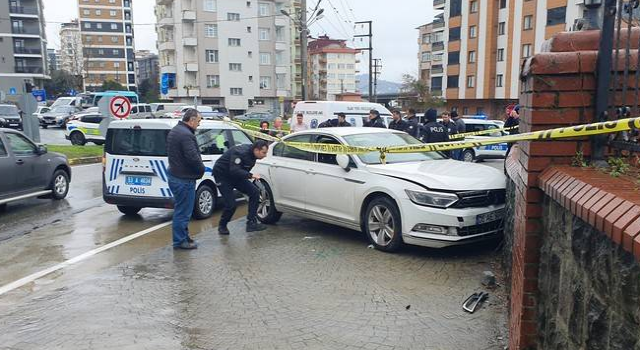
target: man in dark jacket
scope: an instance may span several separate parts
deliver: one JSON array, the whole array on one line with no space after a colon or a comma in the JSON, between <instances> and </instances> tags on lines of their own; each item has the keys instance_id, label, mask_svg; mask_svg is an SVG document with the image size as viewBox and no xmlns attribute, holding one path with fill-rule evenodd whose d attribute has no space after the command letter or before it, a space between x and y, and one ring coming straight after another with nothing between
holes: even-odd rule
<instances>
[{"instance_id":1,"label":"man in dark jacket","mask_svg":"<svg viewBox=\"0 0 640 350\"><path fill-rule=\"evenodd\" d=\"M374 109L371 109L369 113L369 121L363 126L367 127L371 127L386 128L386 127L378 111Z\"/></svg>"},{"instance_id":2,"label":"man in dark jacket","mask_svg":"<svg viewBox=\"0 0 640 350\"><path fill-rule=\"evenodd\" d=\"M346 115L343 113L341 112L337 114L338 119L338 123L337 126L340 127L348 127L353 126L348 122L346 120Z\"/></svg>"},{"instance_id":3,"label":"man in dark jacket","mask_svg":"<svg viewBox=\"0 0 640 350\"><path fill-rule=\"evenodd\" d=\"M417 139L419 139L421 127L420 127L416 113L414 109L410 109L408 110L407 121L407 126L405 131L410 135Z\"/></svg>"},{"instance_id":4,"label":"man in dark jacket","mask_svg":"<svg viewBox=\"0 0 640 350\"><path fill-rule=\"evenodd\" d=\"M393 120L389 123L389 129L397 130L402 131L406 131L408 124L407 122L403 120L401 114L399 110L395 110L392 112L392 116Z\"/></svg>"},{"instance_id":5,"label":"man in dark jacket","mask_svg":"<svg viewBox=\"0 0 640 350\"><path fill-rule=\"evenodd\" d=\"M260 192L256 185L249 180L260 180L260 175L250 173L257 160L262 159L267 156L268 144L265 140L257 140L252 144L235 146L226 151L216 162L213 169L213 174L223 198L224 208L220 221L218 229L219 234L226 235L230 233L227 226L236 210L236 198L234 192L235 189L249 196L249 202L246 229L247 232L259 231L266 230L265 226L257 222L257 211L259 203Z\"/></svg>"},{"instance_id":6,"label":"man in dark jacket","mask_svg":"<svg viewBox=\"0 0 640 350\"><path fill-rule=\"evenodd\" d=\"M424 143L430 143L445 142L449 140L447 131L446 127L437 121L437 111L434 109L430 109L425 112L425 117L427 122L423 127L423 137L422 139Z\"/></svg>"},{"instance_id":7,"label":"man in dark jacket","mask_svg":"<svg viewBox=\"0 0 640 350\"><path fill-rule=\"evenodd\" d=\"M195 182L203 176L205 169L195 135L196 130L202 118L199 112L195 109L188 109L181 120L169 133L167 139L167 151L169 163L168 174L168 184L174 198L174 207L172 231L173 235L173 247L177 249L196 249L198 244L189 237L188 226L194 208L196 191Z\"/></svg>"},{"instance_id":8,"label":"man in dark jacket","mask_svg":"<svg viewBox=\"0 0 640 350\"><path fill-rule=\"evenodd\" d=\"M466 126L464 120L458 114L455 110L450 113L452 119L455 123L457 128L457 132L460 133L465 133L466 131ZM462 149L452 150L452 159L463 161L463 154ZM464 138L456 138L456 141L460 141L464 140Z\"/></svg>"}]
</instances>

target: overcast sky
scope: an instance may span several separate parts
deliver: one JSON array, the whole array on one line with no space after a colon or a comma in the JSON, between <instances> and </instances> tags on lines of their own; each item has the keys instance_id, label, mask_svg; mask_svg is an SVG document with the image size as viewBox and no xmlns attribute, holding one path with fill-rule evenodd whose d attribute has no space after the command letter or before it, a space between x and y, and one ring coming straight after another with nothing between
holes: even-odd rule
<instances>
[{"instance_id":1,"label":"overcast sky","mask_svg":"<svg viewBox=\"0 0 640 350\"><path fill-rule=\"evenodd\" d=\"M313 37L327 33L331 38L351 39L354 34L366 34L366 27L354 27L353 22L373 20L373 38L374 58L382 58L382 79L399 82L403 73L410 73L416 75L418 70L417 45L418 32L415 28L432 20L434 12L432 8L432 0L395 0L392 5L389 0L321 0L320 8L324 8L325 17L310 28ZM145 49L156 51L155 17L153 9L156 0L132 0L136 49ZM59 48L59 22L64 22L78 17L77 0L44 0L46 22L49 47ZM360 69L363 74L368 72L368 57L363 55ZM356 48L369 46L365 39L357 39L351 42ZM317 0L308 0L308 7L315 6Z\"/></svg>"}]
</instances>

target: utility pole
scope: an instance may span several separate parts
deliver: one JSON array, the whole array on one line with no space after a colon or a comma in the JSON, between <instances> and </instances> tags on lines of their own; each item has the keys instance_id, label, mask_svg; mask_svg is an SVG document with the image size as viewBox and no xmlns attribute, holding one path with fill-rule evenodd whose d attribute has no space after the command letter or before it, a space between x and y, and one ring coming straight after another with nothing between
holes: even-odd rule
<instances>
[{"instance_id":1,"label":"utility pole","mask_svg":"<svg viewBox=\"0 0 640 350\"><path fill-rule=\"evenodd\" d=\"M372 54L373 50L372 43L372 21L360 21L353 24L368 24L368 34L364 35L354 35L354 37L367 37L369 43L368 48L361 49L359 50L364 50L368 51L369 57L369 100L371 100L373 95L372 96L373 90L373 63Z\"/></svg>"},{"instance_id":2,"label":"utility pole","mask_svg":"<svg viewBox=\"0 0 640 350\"><path fill-rule=\"evenodd\" d=\"M373 59L374 63L374 74L373 72L374 80L374 89L373 102L377 102L377 87L378 75L381 74L382 65L381 64L381 59Z\"/></svg>"}]
</instances>

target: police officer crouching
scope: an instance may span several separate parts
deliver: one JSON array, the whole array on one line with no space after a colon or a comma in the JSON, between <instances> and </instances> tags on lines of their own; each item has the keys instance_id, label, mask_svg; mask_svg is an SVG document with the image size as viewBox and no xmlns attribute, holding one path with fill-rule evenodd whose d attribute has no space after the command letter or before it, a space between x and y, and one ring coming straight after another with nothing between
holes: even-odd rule
<instances>
[{"instance_id":1,"label":"police officer crouching","mask_svg":"<svg viewBox=\"0 0 640 350\"><path fill-rule=\"evenodd\" d=\"M425 112L426 122L423 127L423 133L422 141L425 143L430 143L445 142L449 140L447 129L444 125L437 121L437 111L434 109L430 109Z\"/></svg>"},{"instance_id":2,"label":"police officer crouching","mask_svg":"<svg viewBox=\"0 0 640 350\"><path fill-rule=\"evenodd\" d=\"M267 141L263 140L257 140L252 144L235 146L226 151L216 162L213 169L213 174L216 180L219 184L219 189L222 195L224 205L224 209L220 221L218 231L220 235L227 235L230 233L227 226L236 210L236 200L233 189L236 189L242 193L249 196L249 202L246 228L246 232L261 231L267 227L257 222L257 211L259 203L260 190L249 180L260 180L260 175L250 173L257 160L265 158L269 147Z\"/></svg>"}]
</instances>

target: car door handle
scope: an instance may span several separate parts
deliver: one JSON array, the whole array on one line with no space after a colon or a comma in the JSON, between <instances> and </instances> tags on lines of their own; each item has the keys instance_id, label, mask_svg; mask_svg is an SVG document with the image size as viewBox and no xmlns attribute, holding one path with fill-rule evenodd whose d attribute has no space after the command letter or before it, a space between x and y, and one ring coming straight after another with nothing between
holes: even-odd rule
<instances>
[{"instance_id":1,"label":"car door handle","mask_svg":"<svg viewBox=\"0 0 640 350\"><path fill-rule=\"evenodd\" d=\"M16 159L16 164L20 165L24 164L24 160L20 159L18 159L17 161Z\"/></svg>"},{"instance_id":2,"label":"car door handle","mask_svg":"<svg viewBox=\"0 0 640 350\"><path fill-rule=\"evenodd\" d=\"M308 169L305 171L309 174L315 174L315 173L314 169Z\"/></svg>"}]
</instances>

